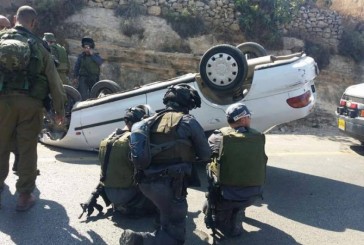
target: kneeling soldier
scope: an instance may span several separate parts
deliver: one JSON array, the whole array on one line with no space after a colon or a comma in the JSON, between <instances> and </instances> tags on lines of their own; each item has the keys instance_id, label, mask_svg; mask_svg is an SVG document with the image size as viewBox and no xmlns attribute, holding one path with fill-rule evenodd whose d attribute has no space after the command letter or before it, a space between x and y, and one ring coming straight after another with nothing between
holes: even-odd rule
<instances>
[{"instance_id":1,"label":"kneeling soldier","mask_svg":"<svg viewBox=\"0 0 364 245\"><path fill-rule=\"evenodd\" d=\"M245 208L253 204L256 199L262 196L263 186L265 179L267 157L265 153L265 136L250 127L251 115L247 107L241 103L237 103L228 107L226 114L229 126L215 131L209 138L209 144L212 150L212 162L208 164L207 171L209 186L209 190L207 194L207 201L204 206L203 210L205 214L205 222L207 227L212 229L214 237L217 231L221 232L223 236L228 237L238 236L242 234L242 220L244 216Z\"/></svg>"},{"instance_id":2,"label":"kneeling soldier","mask_svg":"<svg viewBox=\"0 0 364 245\"><path fill-rule=\"evenodd\" d=\"M118 211L122 214L127 216L138 217L149 214L156 213L156 209L152 202L143 195L134 181L134 168L129 159L129 140L130 130L133 124L150 115L147 106L141 105L128 109L124 117L125 125L124 129L118 129L105 139L101 141L99 151L99 158L101 165L101 173L100 182L96 188L88 202L81 204L84 212L88 211L87 216L90 216L95 207L100 213L102 210L102 206L96 203L98 196L101 196L108 207L112 203L114 211Z\"/></svg>"}]
</instances>

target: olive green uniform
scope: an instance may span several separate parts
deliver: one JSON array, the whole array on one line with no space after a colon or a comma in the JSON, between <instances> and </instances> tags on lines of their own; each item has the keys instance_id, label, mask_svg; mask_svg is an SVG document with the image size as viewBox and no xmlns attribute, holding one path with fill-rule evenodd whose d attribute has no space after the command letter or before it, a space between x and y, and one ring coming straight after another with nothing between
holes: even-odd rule
<instances>
[{"instance_id":1,"label":"olive green uniform","mask_svg":"<svg viewBox=\"0 0 364 245\"><path fill-rule=\"evenodd\" d=\"M19 155L18 172L19 178L16 184L16 188L19 193L30 193L34 190L37 173L37 147L38 135L41 131L43 116L43 105L42 100L50 93L52 97L54 109L57 115L64 116L64 107L66 96L52 58L48 51L42 45L43 42L22 26L17 26L10 31L22 32L27 38L31 38L37 42L33 45L37 51L35 57L34 55L36 67L32 66L33 73L36 69L36 80L32 81L32 85L29 90L21 90L10 88L9 81L5 80L4 87L0 93L0 190L3 185L9 171L9 159L13 144L11 143L15 134L16 136L16 145Z\"/></svg>"},{"instance_id":2,"label":"olive green uniform","mask_svg":"<svg viewBox=\"0 0 364 245\"><path fill-rule=\"evenodd\" d=\"M58 62L57 70L61 79L63 83L63 84L70 85L70 81L68 76L70 68L70 64L68 59L68 55L66 50L62 45L58 44L53 44L51 45L50 46L51 52L54 57Z\"/></svg>"}]
</instances>

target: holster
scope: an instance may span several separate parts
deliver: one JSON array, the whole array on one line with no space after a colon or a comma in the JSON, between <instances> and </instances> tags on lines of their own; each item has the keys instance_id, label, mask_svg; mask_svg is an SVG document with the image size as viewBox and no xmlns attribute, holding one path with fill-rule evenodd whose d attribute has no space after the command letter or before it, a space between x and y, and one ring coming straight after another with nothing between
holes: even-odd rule
<instances>
[{"instance_id":1,"label":"holster","mask_svg":"<svg viewBox=\"0 0 364 245\"><path fill-rule=\"evenodd\" d=\"M185 198L187 194L186 190L185 181L185 174L182 172L180 172L169 176L173 177L172 178L172 188L174 196L175 199L178 200Z\"/></svg>"}]
</instances>

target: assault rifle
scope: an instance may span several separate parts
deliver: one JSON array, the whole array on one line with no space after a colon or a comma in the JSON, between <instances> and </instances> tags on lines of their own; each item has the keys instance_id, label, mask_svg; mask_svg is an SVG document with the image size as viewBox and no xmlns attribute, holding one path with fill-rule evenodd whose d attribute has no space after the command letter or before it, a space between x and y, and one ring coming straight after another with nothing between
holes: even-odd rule
<instances>
[{"instance_id":1,"label":"assault rifle","mask_svg":"<svg viewBox=\"0 0 364 245\"><path fill-rule=\"evenodd\" d=\"M210 171L208 169L208 192L206 193L207 201L207 209L206 209L204 221L207 228L212 230L213 244L214 245L216 244L216 204L218 200L219 196L219 187L214 184L214 180L212 175Z\"/></svg>"},{"instance_id":2,"label":"assault rifle","mask_svg":"<svg viewBox=\"0 0 364 245\"><path fill-rule=\"evenodd\" d=\"M106 206L109 206L111 203L109 199L108 199L104 190L104 186L102 184L98 184L94 192L92 192L91 196L88 200L87 202L83 203L80 204L83 210L81 214L78 218L80 219L87 210L87 217L89 217L93 212L95 208L98 210L99 214L102 213L103 207L99 204L97 202L98 197L100 196L102 197L104 201Z\"/></svg>"}]
</instances>

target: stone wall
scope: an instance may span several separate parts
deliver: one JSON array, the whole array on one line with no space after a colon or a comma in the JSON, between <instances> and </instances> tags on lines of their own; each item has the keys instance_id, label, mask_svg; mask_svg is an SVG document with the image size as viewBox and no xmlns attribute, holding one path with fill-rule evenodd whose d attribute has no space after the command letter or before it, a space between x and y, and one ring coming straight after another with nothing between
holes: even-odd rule
<instances>
[{"instance_id":1,"label":"stone wall","mask_svg":"<svg viewBox=\"0 0 364 245\"><path fill-rule=\"evenodd\" d=\"M103 8L116 8L120 5L129 4L130 1L134 1L144 6L146 9L147 14L158 16L167 11L171 12L184 13L194 14L198 13L203 18L207 25L214 28L219 27L228 28L233 31L239 31L238 19L241 14L235 10L235 0L204 0L200 1L190 0L87 0L89 6ZM326 9L312 8L308 6L301 8L298 14L294 17L292 22L282 27L282 32L287 35L294 34L302 38L306 38L326 45L336 50L343 31L342 22L342 18L337 12Z\"/></svg>"},{"instance_id":2,"label":"stone wall","mask_svg":"<svg viewBox=\"0 0 364 245\"><path fill-rule=\"evenodd\" d=\"M207 24L213 26L222 26L236 31L240 29L239 28L236 16L234 0L206 0L202 1L186 0L88 0L88 5L92 7L111 8L111 9L116 8L120 5L130 4L129 2L133 1L144 6L147 10L146 12L150 15L160 16L164 12L175 12L183 14L187 11L194 16L197 12L201 17L203 17Z\"/></svg>"},{"instance_id":3,"label":"stone wall","mask_svg":"<svg viewBox=\"0 0 364 245\"><path fill-rule=\"evenodd\" d=\"M301 7L299 13L294 17L292 22L286 25L283 29L284 33L293 34L302 38L318 42L336 50L342 35L343 31L342 18L337 12L325 9L312 8L308 7Z\"/></svg>"}]
</instances>

